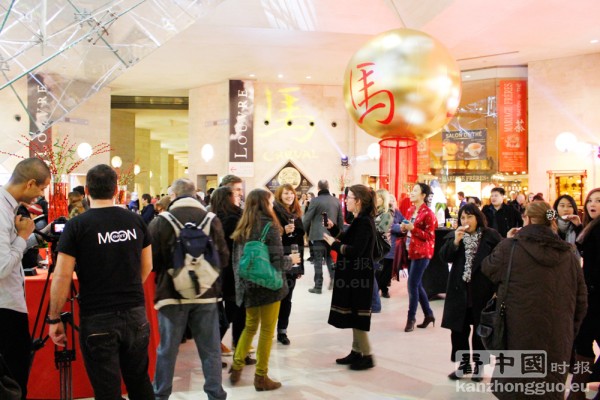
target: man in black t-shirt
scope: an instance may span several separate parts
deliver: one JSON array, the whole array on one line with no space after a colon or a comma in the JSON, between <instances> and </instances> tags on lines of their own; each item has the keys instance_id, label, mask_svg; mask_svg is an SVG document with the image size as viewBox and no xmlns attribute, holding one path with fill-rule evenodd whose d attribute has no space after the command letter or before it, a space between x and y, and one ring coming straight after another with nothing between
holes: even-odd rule
<instances>
[{"instance_id":1,"label":"man in black t-shirt","mask_svg":"<svg viewBox=\"0 0 600 400\"><path fill-rule=\"evenodd\" d=\"M63 347L66 343L65 329L60 319L60 314L69 293L73 271L77 273L79 284L80 326L80 344L87 372L97 399L121 399L121 375L126 386L130 399L153 399L154 395L148 371L149 324L147 320L144 300L143 283L152 270L152 251L146 225L140 216L114 205L114 198L118 192L116 172L110 167L101 163L89 170L86 177L86 189L90 198L90 210L68 221L58 243L58 256L52 281L50 309L47 321L49 325L49 335L56 345Z\"/></svg>"}]
</instances>

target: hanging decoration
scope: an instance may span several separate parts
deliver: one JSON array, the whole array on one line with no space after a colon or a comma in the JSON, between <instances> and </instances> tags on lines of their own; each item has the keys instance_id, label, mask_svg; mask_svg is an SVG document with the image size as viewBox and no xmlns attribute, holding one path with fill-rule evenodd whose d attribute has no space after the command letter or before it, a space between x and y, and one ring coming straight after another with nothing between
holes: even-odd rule
<instances>
[{"instance_id":1,"label":"hanging decoration","mask_svg":"<svg viewBox=\"0 0 600 400\"><path fill-rule=\"evenodd\" d=\"M407 182L415 182L417 174L417 141L426 139L436 134L452 119L460 102L461 90L460 69L446 48L434 38L422 32L409 29L398 29L385 32L373 38L354 54L347 66L344 79L344 91L345 107L356 124L368 134L381 139L380 175L388 184L387 189L398 197L398 190L403 188Z\"/></svg>"}]
</instances>

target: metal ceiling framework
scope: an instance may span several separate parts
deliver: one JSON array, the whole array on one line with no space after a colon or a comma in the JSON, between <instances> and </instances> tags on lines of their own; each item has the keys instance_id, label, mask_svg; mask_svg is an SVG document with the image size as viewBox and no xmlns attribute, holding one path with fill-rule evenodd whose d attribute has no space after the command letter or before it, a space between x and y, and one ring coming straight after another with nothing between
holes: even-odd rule
<instances>
[{"instance_id":1,"label":"metal ceiling framework","mask_svg":"<svg viewBox=\"0 0 600 400\"><path fill-rule=\"evenodd\" d=\"M116 78L167 41L205 15L223 0L11 0L9 5L0 4L0 90L11 88L37 129L29 134L34 139ZM43 113L36 113L27 107L27 103L12 85L21 79L35 80L36 86L47 93L49 105Z\"/></svg>"}]
</instances>

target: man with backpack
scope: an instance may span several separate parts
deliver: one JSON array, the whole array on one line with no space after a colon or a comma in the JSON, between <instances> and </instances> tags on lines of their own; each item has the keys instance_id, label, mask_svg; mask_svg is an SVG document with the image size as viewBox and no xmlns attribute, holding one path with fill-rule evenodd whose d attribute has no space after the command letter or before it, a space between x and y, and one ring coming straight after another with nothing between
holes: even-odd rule
<instances>
[{"instance_id":1,"label":"man with backpack","mask_svg":"<svg viewBox=\"0 0 600 400\"><path fill-rule=\"evenodd\" d=\"M168 399L171 393L176 359L179 347L187 325L189 324L200 356L205 379L204 390L210 399L226 399L227 395L222 386L219 323L217 304L221 297L220 278L220 260L227 260L229 255L221 223L212 213L207 213L202 205L195 197L195 186L189 179L179 179L174 181L171 187L176 197L171 203L167 213L162 213L150 223L149 228L153 246L153 263L156 274L156 288L155 307L158 311L158 317L160 337L154 382L155 399Z\"/></svg>"}]
</instances>

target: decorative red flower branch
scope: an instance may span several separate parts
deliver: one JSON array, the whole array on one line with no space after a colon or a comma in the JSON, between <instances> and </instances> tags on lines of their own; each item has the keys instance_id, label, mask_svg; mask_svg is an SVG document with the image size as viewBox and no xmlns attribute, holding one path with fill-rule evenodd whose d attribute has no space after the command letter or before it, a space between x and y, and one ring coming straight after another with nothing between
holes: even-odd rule
<instances>
[{"instance_id":1,"label":"decorative red flower branch","mask_svg":"<svg viewBox=\"0 0 600 400\"><path fill-rule=\"evenodd\" d=\"M22 136L18 143L25 147L29 147L35 156L47 162L52 175L53 179L57 179L64 174L69 174L86 160L82 159L75 160L76 149L75 144L69 140L69 136L65 135L62 139L57 138L53 145L43 144L35 142L30 142L28 136ZM88 158L92 156L108 152L112 150L110 144L103 142L92 147L92 153ZM0 150L0 153L9 155L24 159L28 158L12 153L5 152Z\"/></svg>"}]
</instances>

